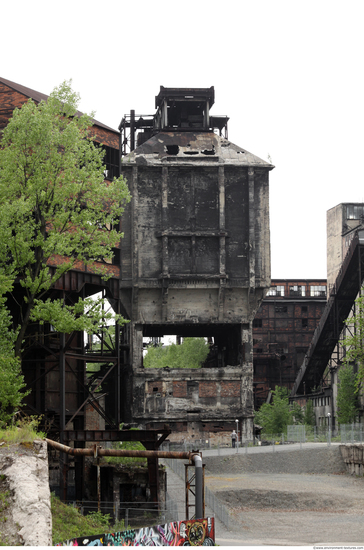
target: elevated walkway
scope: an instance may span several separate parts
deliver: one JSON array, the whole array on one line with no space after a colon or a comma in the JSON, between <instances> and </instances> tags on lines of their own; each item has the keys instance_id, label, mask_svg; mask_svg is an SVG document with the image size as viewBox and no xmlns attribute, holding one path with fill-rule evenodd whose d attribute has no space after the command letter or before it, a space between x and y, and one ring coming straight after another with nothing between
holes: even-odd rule
<instances>
[{"instance_id":1,"label":"elevated walkway","mask_svg":"<svg viewBox=\"0 0 364 550\"><path fill-rule=\"evenodd\" d=\"M311 393L312 389L319 384L342 332L351 309L363 283L364 275L364 230L358 230L354 236L330 294L329 298L302 364L297 374L296 380L291 392L291 397L304 394Z\"/></svg>"}]
</instances>

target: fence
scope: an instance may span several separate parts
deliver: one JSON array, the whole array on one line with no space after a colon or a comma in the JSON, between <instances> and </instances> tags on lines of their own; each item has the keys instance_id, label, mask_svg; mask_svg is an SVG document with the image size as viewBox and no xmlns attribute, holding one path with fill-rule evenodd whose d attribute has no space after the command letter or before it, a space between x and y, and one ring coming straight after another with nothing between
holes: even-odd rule
<instances>
[{"instance_id":1,"label":"fence","mask_svg":"<svg viewBox=\"0 0 364 550\"><path fill-rule=\"evenodd\" d=\"M287 426L287 435L283 434L262 434L261 439L261 444L271 444L297 442L301 443L310 442L327 442L329 446L332 441L344 443L364 443L364 425L361 423L352 423L350 424L343 424L339 425L333 430L327 426L313 426L315 427L300 425Z\"/></svg>"},{"instance_id":2,"label":"fence","mask_svg":"<svg viewBox=\"0 0 364 550\"><path fill-rule=\"evenodd\" d=\"M212 448L211 439L200 439L193 442L194 443L186 442L173 442L167 441L162 444L160 448L161 450L170 451L192 452L194 450L201 450L208 449Z\"/></svg>"},{"instance_id":3,"label":"fence","mask_svg":"<svg viewBox=\"0 0 364 550\"><path fill-rule=\"evenodd\" d=\"M205 490L205 504L210 507L213 511L215 516L225 525L228 530L229 528L229 513L227 509L211 491L206 487Z\"/></svg>"},{"instance_id":4,"label":"fence","mask_svg":"<svg viewBox=\"0 0 364 550\"><path fill-rule=\"evenodd\" d=\"M205 505L209 506L213 512L215 517L217 517L229 529L229 513L227 509L211 491L205 486ZM184 465L181 460L167 459L163 459L163 463L167 464L184 482L185 480L185 469Z\"/></svg>"},{"instance_id":5,"label":"fence","mask_svg":"<svg viewBox=\"0 0 364 550\"><path fill-rule=\"evenodd\" d=\"M112 502L108 501L104 501L100 502L100 510L102 514L109 514L112 519L110 523L118 523L124 520L125 528L132 527L137 527L158 524L168 523L177 520L176 509L176 504L170 498L166 502L166 509L158 509L154 503L143 503L137 504L134 502L123 502L114 506ZM67 504L77 509L82 515L86 515L91 512L98 512L98 501L67 501Z\"/></svg>"},{"instance_id":6,"label":"fence","mask_svg":"<svg viewBox=\"0 0 364 550\"><path fill-rule=\"evenodd\" d=\"M341 443L345 444L346 443L363 443L364 440L363 425L362 423L353 423L351 424L346 424L340 425L340 429Z\"/></svg>"},{"instance_id":7,"label":"fence","mask_svg":"<svg viewBox=\"0 0 364 550\"><path fill-rule=\"evenodd\" d=\"M305 442L306 435L305 430L305 425L291 425L287 426L287 441L298 442Z\"/></svg>"},{"instance_id":8,"label":"fence","mask_svg":"<svg viewBox=\"0 0 364 550\"><path fill-rule=\"evenodd\" d=\"M260 440L259 445L274 445L296 443L302 444L308 442L326 442L330 444L333 435L331 431L329 432L328 426L317 427L313 427L305 425L292 425L287 427L287 433L270 434L262 433Z\"/></svg>"}]
</instances>

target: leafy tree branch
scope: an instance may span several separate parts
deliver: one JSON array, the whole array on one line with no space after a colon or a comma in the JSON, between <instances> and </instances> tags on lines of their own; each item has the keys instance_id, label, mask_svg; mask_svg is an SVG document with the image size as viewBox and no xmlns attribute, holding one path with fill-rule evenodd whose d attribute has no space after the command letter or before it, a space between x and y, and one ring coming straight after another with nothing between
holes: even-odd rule
<instances>
[{"instance_id":1,"label":"leafy tree branch","mask_svg":"<svg viewBox=\"0 0 364 550\"><path fill-rule=\"evenodd\" d=\"M62 303L54 289L55 284L68 270L89 265L105 279L110 276L103 259L111 260L114 248L119 245L122 234L117 228L125 206L131 198L125 181L122 177L104 181L104 149L94 144L91 116L78 113L79 96L71 89L71 82L65 81L51 93L48 99L38 104L30 100L14 112L2 134L0 142L0 393L1 421L8 410L16 408L22 399L20 391L24 386L20 368L20 362L25 334L30 322L49 322L60 332L84 331L97 332L110 321L112 316L104 311L102 301L93 302L89 297L72 305ZM114 321L123 322L121 316L113 316Z\"/></svg>"},{"instance_id":2,"label":"leafy tree branch","mask_svg":"<svg viewBox=\"0 0 364 550\"><path fill-rule=\"evenodd\" d=\"M131 198L123 177L115 178L112 182L104 180L103 149L94 145L92 137L92 121L88 115L80 115L77 111L79 95L72 91L70 82L63 82L47 99L37 104L31 100L15 111L3 133L0 148L0 276L13 286L17 281L23 290L22 296L17 298L21 305L18 317L13 328L16 332L15 355L20 357L22 343L29 322L42 319L43 314L57 329L82 330L81 326L100 322L100 311L90 306L88 301L76 307L72 315L69 309L64 310L65 323L61 323L60 303L49 299L42 306L41 301L59 278L80 262L85 265L98 263L99 272L107 279L107 269L99 262L104 258L110 259L122 236L121 232L113 228L115 220L119 220L125 205ZM48 267L54 258L60 259L52 276Z\"/></svg>"}]
</instances>

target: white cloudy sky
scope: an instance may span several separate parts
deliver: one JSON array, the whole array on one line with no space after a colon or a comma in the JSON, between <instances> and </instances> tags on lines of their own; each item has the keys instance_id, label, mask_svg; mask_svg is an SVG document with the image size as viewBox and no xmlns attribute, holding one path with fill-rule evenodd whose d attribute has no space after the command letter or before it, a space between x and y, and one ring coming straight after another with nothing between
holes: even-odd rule
<instances>
[{"instance_id":1,"label":"white cloudy sky","mask_svg":"<svg viewBox=\"0 0 364 550\"><path fill-rule=\"evenodd\" d=\"M276 168L271 173L270 198L272 265L272 278L326 278L326 211L341 202L364 202L363 169L364 94L363 75L364 31L363 27L364 3L360 1L231 0L227 2L207 2L186 0L182 2L152 1L95 0L19 1L1 5L1 76L47 94L65 79L72 79L74 88L82 97L80 109L87 112L96 111L96 119L116 129L123 115L133 109L139 114L154 114L154 98L161 85L168 87L215 87L215 104L211 114L229 116L229 140L264 159L270 156Z\"/></svg>"}]
</instances>

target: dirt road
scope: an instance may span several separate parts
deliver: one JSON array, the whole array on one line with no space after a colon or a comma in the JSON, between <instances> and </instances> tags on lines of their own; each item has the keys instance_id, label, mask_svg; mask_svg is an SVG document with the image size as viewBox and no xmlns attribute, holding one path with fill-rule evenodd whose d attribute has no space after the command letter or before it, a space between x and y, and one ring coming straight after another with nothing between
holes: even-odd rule
<instances>
[{"instance_id":1,"label":"dirt road","mask_svg":"<svg viewBox=\"0 0 364 550\"><path fill-rule=\"evenodd\" d=\"M218 456L208 456L211 452L203 452L203 460L206 465L206 485L230 511L230 531L220 524L216 530L216 543L222 545L287 545L292 546L321 544L364 545L364 478L353 477L345 473L345 468L338 446L302 446L302 450L296 446L294 450L286 448L280 452L272 452L272 448L266 448L246 454L225 453Z\"/></svg>"}]
</instances>

